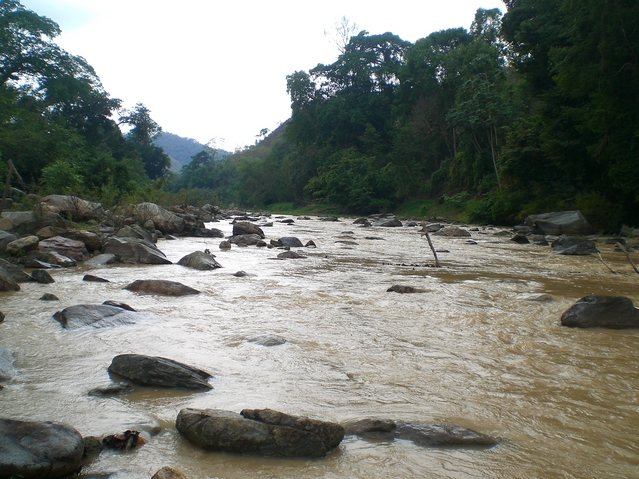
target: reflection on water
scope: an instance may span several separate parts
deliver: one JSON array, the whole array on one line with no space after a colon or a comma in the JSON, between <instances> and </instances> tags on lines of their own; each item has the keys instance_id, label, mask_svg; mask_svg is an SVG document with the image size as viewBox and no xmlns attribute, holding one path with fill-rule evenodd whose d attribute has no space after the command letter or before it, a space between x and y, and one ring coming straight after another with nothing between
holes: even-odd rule
<instances>
[{"instance_id":1,"label":"reflection on water","mask_svg":"<svg viewBox=\"0 0 639 479\"><path fill-rule=\"evenodd\" d=\"M514 244L485 232L473 232L474 246L463 239L432 237L443 267L436 269L428 245L415 228L360 228L347 221L336 223L298 220L291 226L276 222L265 230L268 239L291 235L316 242L317 248L302 250L307 259L275 260L278 251L253 247L219 251L219 239L189 238L158 243L173 263L192 251L210 249L225 268L203 273L177 265L149 266L118 265L91 269L90 273L108 279L109 283L82 282L85 268L53 271L54 285L24 284L20 292L0 294L1 308L8 318L0 327L0 344L13 352L19 375L0 392L0 415L18 419L70 423L84 435L105 435L135 427L152 439L140 449L128 454L106 452L86 470L96 473L115 473L115 478L148 478L163 465L177 466L191 479L212 477L237 478L535 477L634 477L639 465L639 347L639 331L577 330L560 327L559 317L575 300L589 293L624 295L639 303L639 278L611 246L601 245L604 261L621 274L612 275L596 257L555 256L548 247ZM174 428L175 417L183 407L240 409L269 407L289 413L336 421L375 416L400 420L452 423L502 438L502 445L486 450L447 448L424 449L405 441L375 443L347 437L338 449L322 460L288 460L219 454L198 450L180 437ZM190 364L212 373L214 390L198 393L138 388L125 395L105 398L88 396L87 391L111 383L106 369L114 355L125 353L159 355ZM107 299L126 302L149 317L139 324L103 329L63 330L51 314L73 304L100 303ZM121 288L137 279L173 279L200 290L202 295L177 298L135 294ZM277 334L288 342L268 348L247 340L263 334ZM549 292L553 302L524 301L515 297L518 293ZM385 292L396 283L426 290L418 295ZM43 292L56 293L60 302L38 301ZM214 224L230 235L231 224ZM237 270L245 270L250 276L233 277Z\"/></svg>"}]
</instances>

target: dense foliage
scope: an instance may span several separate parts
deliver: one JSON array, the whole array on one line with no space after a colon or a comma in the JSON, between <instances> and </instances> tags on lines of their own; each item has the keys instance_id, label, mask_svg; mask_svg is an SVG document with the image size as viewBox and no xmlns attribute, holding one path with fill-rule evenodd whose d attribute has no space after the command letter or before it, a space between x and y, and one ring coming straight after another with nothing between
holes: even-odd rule
<instances>
[{"instance_id":1,"label":"dense foliage","mask_svg":"<svg viewBox=\"0 0 639 479\"><path fill-rule=\"evenodd\" d=\"M291 73L286 80L293 116L272 134L261 131L255 145L227 156L210 147L193 154L179 175L166 175L170 160L153 140L161 130L141 103L129 112L121 110L119 100L108 97L92 68L81 58L65 53L52 41L59 32L57 24L23 8L17 0L1 0L0 9L0 151L4 159L11 159L29 182L49 190L126 191L158 177L166 190L182 194L185 201L197 201L213 189L215 198L224 203L256 208L279 202L338 204L343 210L362 214L394 209L413 200L448 202L464 209L468 219L503 223L519 221L525 214L579 208L598 229L616 229L621 221L639 225L639 4L634 0L505 0L507 11L479 9L469 29L457 28L432 33L412 44L391 33L372 35L365 31L351 37L334 63ZM131 130L123 136L118 124L127 124Z\"/></svg>"},{"instance_id":2,"label":"dense foliage","mask_svg":"<svg viewBox=\"0 0 639 479\"><path fill-rule=\"evenodd\" d=\"M356 214L392 209L404 202L416 199L453 200L464 205L469 219L496 222L513 222L530 213L579 207L599 229L615 229L620 221L639 224L639 4L633 1L508 0L505 16L498 10L478 10L469 30L458 28L435 32L412 44L390 33L371 35L364 31L352 37L335 63L293 73L286 78L293 114L284 131L266 150L259 145L236 154L217 164L214 183L223 198L250 206L279 201L335 203Z\"/></svg>"},{"instance_id":3,"label":"dense foliage","mask_svg":"<svg viewBox=\"0 0 639 479\"><path fill-rule=\"evenodd\" d=\"M2 158L0 169L3 177L7 170L5 162L10 159L33 191L50 192L71 192L88 196L116 196L134 191L152 179L163 178L171 161L162 149L152 144L153 138L162 130L151 118L147 108L138 103L131 111L122 110L120 100L108 97L94 70L83 58L69 54L57 46L53 40L61 31L56 23L25 8L16 0L1 0L0 5L0 154ZM120 123L128 126L130 130L125 136L113 117L118 114Z\"/></svg>"}]
</instances>

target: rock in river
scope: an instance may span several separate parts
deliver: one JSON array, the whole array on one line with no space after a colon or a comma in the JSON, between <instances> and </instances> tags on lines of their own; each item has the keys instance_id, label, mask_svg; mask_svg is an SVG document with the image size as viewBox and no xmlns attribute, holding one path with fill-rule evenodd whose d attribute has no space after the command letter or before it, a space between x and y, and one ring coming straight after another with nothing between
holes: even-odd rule
<instances>
[{"instance_id":1,"label":"rock in river","mask_svg":"<svg viewBox=\"0 0 639 479\"><path fill-rule=\"evenodd\" d=\"M628 298L620 296L589 295L582 298L561 315L561 323L563 326L584 328L597 327L616 329L639 328L639 309L635 308L632 301Z\"/></svg>"},{"instance_id":2,"label":"rock in river","mask_svg":"<svg viewBox=\"0 0 639 479\"><path fill-rule=\"evenodd\" d=\"M293 416L269 409L261 409L257 410L245 409L239 414L229 411L210 409L182 409L177 418L176 427L180 434L193 443L205 449L235 453L285 457L323 457L332 449L338 446L344 435L344 427L335 423Z\"/></svg>"},{"instance_id":3,"label":"rock in river","mask_svg":"<svg viewBox=\"0 0 639 479\"><path fill-rule=\"evenodd\" d=\"M107 305L74 305L57 312L52 316L58 321L67 329L75 329L87 326L91 326L96 328L128 324L132 324L146 317L139 313L125 310L119 307Z\"/></svg>"},{"instance_id":4,"label":"rock in river","mask_svg":"<svg viewBox=\"0 0 639 479\"><path fill-rule=\"evenodd\" d=\"M166 257L154 244L144 240L135 238L129 238L111 237L105 246L104 253L115 255L118 261L130 263L155 264L172 264Z\"/></svg>"},{"instance_id":5,"label":"rock in river","mask_svg":"<svg viewBox=\"0 0 639 479\"><path fill-rule=\"evenodd\" d=\"M0 291L19 291L20 287L14 280L11 276L4 268L0 267Z\"/></svg>"},{"instance_id":6,"label":"rock in river","mask_svg":"<svg viewBox=\"0 0 639 479\"><path fill-rule=\"evenodd\" d=\"M166 280L137 280L124 287L124 289L135 292L155 294L171 296L181 296L194 294L198 294L201 292L182 283Z\"/></svg>"},{"instance_id":7,"label":"rock in river","mask_svg":"<svg viewBox=\"0 0 639 479\"><path fill-rule=\"evenodd\" d=\"M125 354L114 357L108 371L128 379L136 384L151 387L157 386L161 387L187 389L213 389L208 381L212 376L207 372L167 358L146 356L135 354Z\"/></svg>"},{"instance_id":8,"label":"rock in river","mask_svg":"<svg viewBox=\"0 0 639 479\"><path fill-rule=\"evenodd\" d=\"M73 428L66 425L47 422L29 422L6 419L0 419L0 478L20 477L26 479L58 478L69 474L76 470L80 467L84 449L84 442L82 436Z\"/></svg>"},{"instance_id":9,"label":"rock in river","mask_svg":"<svg viewBox=\"0 0 639 479\"><path fill-rule=\"evenodd\" d=\"M356 435L366 439L389 440L400 439L409 440L419 446L493 446L499 443L496 439L481 433L459 426L435 424L411 423L384 419L363 419L344 424L346 435Z\"/></svg>"},{"instance_id":10,"label":"rock in river","mask_svg":"<svg viewBox=\"0 0 639 479\"><path fill-rule=\"evenodd\" d=\"M192 253L185 256L178 261L178 264L184 266L192 268L199 270L211 270L219 268L222 268L222 265L217 262L214 255L199 251L197 251Z\"/></svg>"}]
</instances>

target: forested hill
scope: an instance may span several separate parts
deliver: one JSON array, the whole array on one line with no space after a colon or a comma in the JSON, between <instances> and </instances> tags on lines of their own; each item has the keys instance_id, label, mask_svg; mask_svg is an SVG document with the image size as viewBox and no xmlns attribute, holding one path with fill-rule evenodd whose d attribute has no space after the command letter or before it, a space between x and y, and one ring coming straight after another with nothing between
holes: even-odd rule
<instances>
[{"instance_id":1,"label":"forested hill","mask_svg":"<svg viewBox=\"0 0 639 479\"><path fill-rule=\"evenodd\" d=\"M205 146L194 139L182 137L178 135L168 132L163 132L152 142L157 146L161 147L177 164L174 163L172 169L177 172L185 165L191 162L193 156L205 150ZM222 158L229 153L223 150L218 150L218 158Z\"/></svg>"},{"instance_id":2,"label":"forested hill","mask_svg":"<svg viewBox=\"0 0 639 479\"><path fill-rule=\"evenodd\" d=\"M280 202L317 202L336 205L358 215L393 209L404 203L424 200L464 207L467 220L505 224L518 222L528 214L579 208L598 230L616 230L621 222L639 225L639 2L633 0L606 2L599 0L505 0L507 11L479 9L469 29L455 28L427 34L413 44L391 33L371 34L365 31L351 37L334 63L291 73L286 79L293 113L283 135L266 152L261 144L214 164L200 164L201 171L190 171L191 182L206 177L223 200L251 206Z\"/></svg>"}]
</instances>

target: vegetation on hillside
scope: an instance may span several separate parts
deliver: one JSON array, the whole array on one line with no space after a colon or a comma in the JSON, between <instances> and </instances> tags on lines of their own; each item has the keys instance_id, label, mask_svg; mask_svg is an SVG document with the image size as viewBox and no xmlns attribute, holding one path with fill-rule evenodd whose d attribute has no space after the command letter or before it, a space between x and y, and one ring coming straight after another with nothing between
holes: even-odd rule
<instances>
[{"instance_id":1,"label":"vegetation on hillside","mask_svg":"<svg viewBox=\"0 0 639 479\"><path fill-rule=\"evenodd\" d=\"M396 209L401 205L430 205L429 210L458 211L469 220L512 223L533 212L580 208L598 229L616 229L621 221L639 224L639 68L639 5L630 1L609 2L554 0L507 0L508 13L479 9L469 30L458 28L435 32L412 44L391 33L372 35L364 31L350 38L335 63L293 73L287 77L293 116L269 143L238 152L210 169L216 190L224 200L248 206L290 202L299 205L315 202L339 205L345 211L362 214Z\"/></svg>"},{"instance_id":2,"label":"vegetation on hillside","mask_svg":"<svg viewBox=\"0 0 639 479\"><path fill-rule=\"evenodd\" d=\"M529 213L580 208L597 229L616 229L621 222L639 224L639 7L635 1L504 0L508 11L479 9L469 29L457 28L434 32L412 44L391 33L373 34L363 31L346 41L336 62L291 73L286 80L293 114L289 120L255 145L222 158L219 151L209 148L196 154L178 175L168 175L162 157L150 140L159 130L142 104L132 112L120 112L118 100L109 98L89 64L59 49L52 40L59 32L56 24L25 9L15 0L1 2L2 24L0 80L0 150L4 158L12 158L19 170L28 172L29 180L45 189L123 190L161 177L161 188L195 202L213 193L223 203L262 208L272 204L306 205L312 202L337 205L343 211L359 214L406 209L407 205L460 211L470 220L513 224ZM116 114L133 128L124 136L112 118Z\"/></svg>"}]
</instances>

